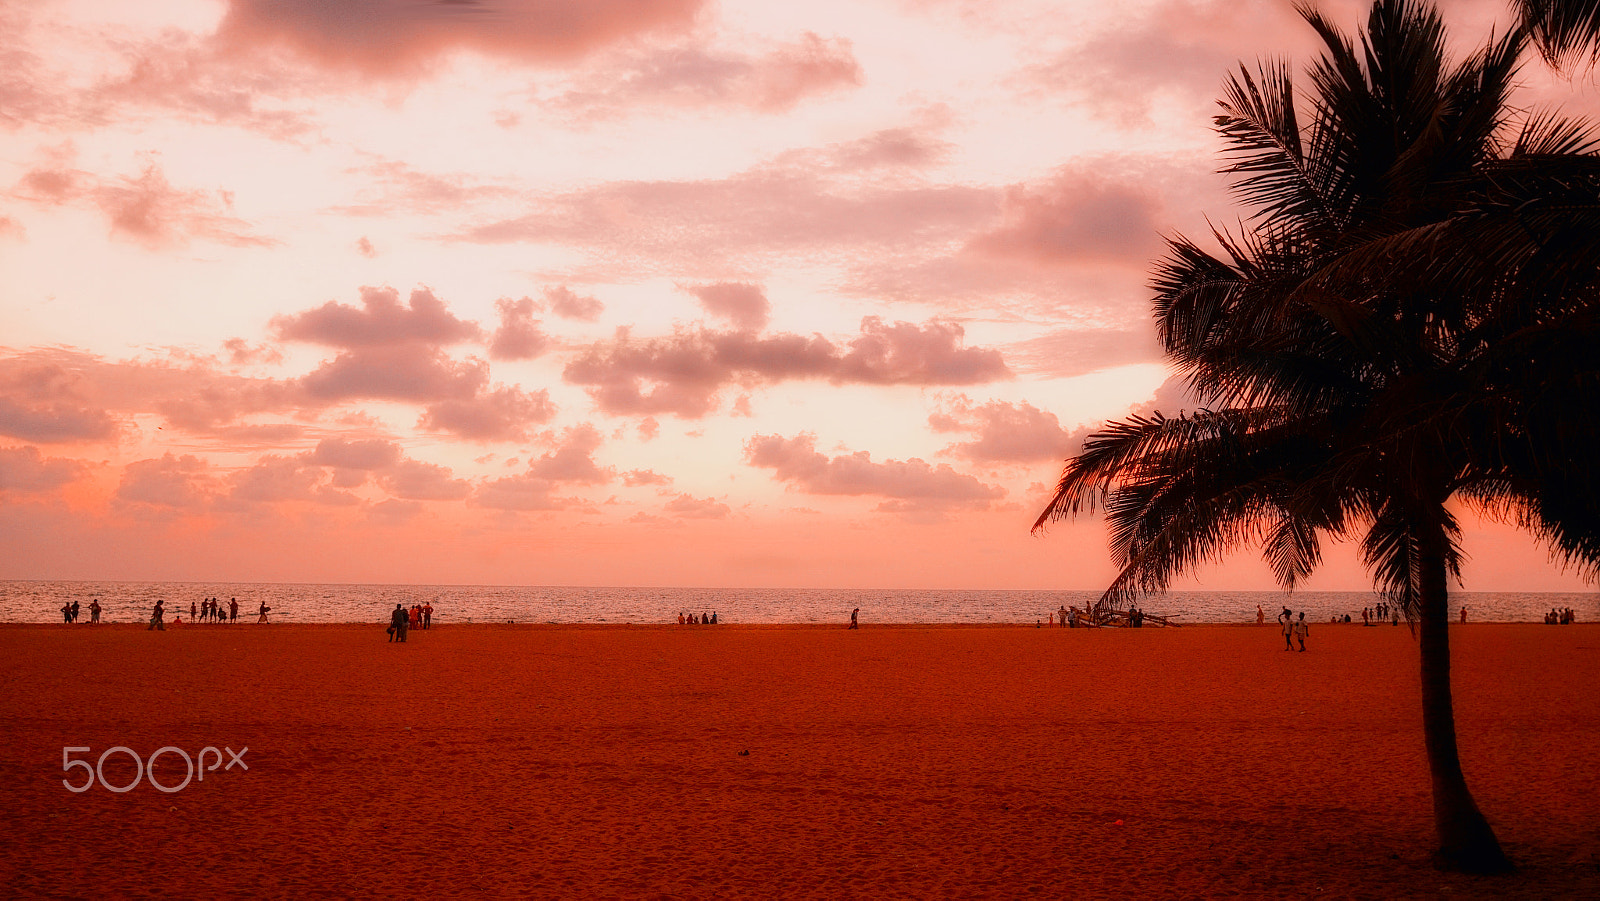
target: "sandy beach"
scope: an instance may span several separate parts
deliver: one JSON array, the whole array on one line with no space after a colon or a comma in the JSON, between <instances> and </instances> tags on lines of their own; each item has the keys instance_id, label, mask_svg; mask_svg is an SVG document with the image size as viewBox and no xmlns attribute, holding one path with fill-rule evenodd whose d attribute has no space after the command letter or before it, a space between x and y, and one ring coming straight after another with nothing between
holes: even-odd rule
<instances>
[{"instance_id":1,"label":"sandy beach","mask_svg":"<svg viewBox=\"0 0 1600 901\"><path fill-rule=\"evenodd\" d=\"M1308 653L1285 653L1272 626L1088 631L1015 627L681 627L439 626L396 646L375 626L230 626L0 626L0 780L0 881L13 896L110 897L899 897L1600 897L1600 627L1474 624L1454 627L1456 712L1467 779L1521 872L1490 880L1436 873L1413 639L1406 627L1313 626ZM120 794L96 782L79 794L85 767L63 772L63 747L91 764L116 745L148 758L160 748L249 750L170 794L142 782ZM104 780L120 787L136 776L131 757L115 751L103 763ZM182 757L167 751L153 771L167 787L183 783Z\"/></svg>"}]
</instances>

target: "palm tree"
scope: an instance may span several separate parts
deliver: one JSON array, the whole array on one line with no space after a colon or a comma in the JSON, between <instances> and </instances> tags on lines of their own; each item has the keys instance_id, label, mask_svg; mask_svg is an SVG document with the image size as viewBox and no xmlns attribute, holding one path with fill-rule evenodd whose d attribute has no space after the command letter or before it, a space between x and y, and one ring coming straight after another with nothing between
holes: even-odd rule
<instances>
[{"instance_id":1,"label":"palm tree","mask_svg":"<svg viewBox=\"0 0 1600 901\"><path fill-rule=\"evenodd\" d=\"M1358 539L1374 581L1418 626L1424 722L1441 867L1490 873L1511 867L1468 789L1458 758L1449 675L1448 582L1461 568L1455 502L1521 523L1592 577L1600 552L1595 479L1581 463L1592 453L1600 378L1585 350L1600 333L1600 166L1585 126L1548 116L1515 117L1506 104L1525 39L1522 30L1492 40L1458 65L1447 61L1443 23L1432 7L1416 0L1376 0L1358 45L1309 8L1299 10L1326 47L1311 69L1304 125L1288 66L1274 62L1229 78L1216 124L1226 143L1236 195L1256 212L1241 236L1217 232L1222 258L1178 237L1153 277L1158 336L1205 410L1172 419L1159 414L1106 424L1071 460L1036 526L1102 508L1121 570L1101 601L1111 605L1166 588L1176 574L1257 543L1281 585L1290 590L1319 565L1323 540Z\"/></svg>"},{"instance_id":2,"label":"palm tree","mask_svg":"<svg viewBox=\"0 0 1600 901\"><path fill-rule=\"evenodd\" d=\"M1600 0L1513 0L1513 6L1546 59L1553 64L1577 62L1586 57L1593 62L1600 54Z\"/></svg>"}]
</instances>

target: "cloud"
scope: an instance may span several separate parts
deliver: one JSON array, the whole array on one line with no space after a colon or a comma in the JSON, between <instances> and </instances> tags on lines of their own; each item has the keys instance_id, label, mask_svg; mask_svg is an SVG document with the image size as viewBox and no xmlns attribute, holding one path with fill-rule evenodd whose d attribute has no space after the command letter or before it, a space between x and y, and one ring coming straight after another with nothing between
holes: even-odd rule
<instances>
[{"instance_id":1,"label":"cloud","mask_svg":"<svg viewBox=\"0 0 1600 901\"><path fill-rule=\"evenodd\" d=\"M550 421L558 411L545 388L530 393L516 386L497 386L491 390L479 392L470 397L444 399L428 405L418 422L418 427L428 431L447 432L468 440L483 442L524 440L527 436L529 427Z\"/></svg>"},{"instance_id":2,"label":"cloud","mask_svg":"<svg viewBox=\"0 0 1600 901\"><path fill-rule=\"evenodd\" d=\"M371 0L361 3L329 3L324 0L231 0L215 35L220 48L243 51L280 48L323 67L381 79L410 78L422 74L451 52L468 51L523 63L546 64L567 62L611 45L653 32L684 30L692 26L704 0L589 0L580 4L558 0L525 0L515 3L492 0L455 0L423 4L410 0Z\"/></svg>"},{"instance_id":3,"label":"cloud","mask_svg":"<svg viewBox=\"0 0 1600 901\"><path fill-rule=\"evenodd\" d=\"M274 365L283 363L284 357L282 351L276 347L266 344L251 345L242 338L232 338L224 341L223 348L229 353L229 362L235 366L262 364Z\"/></svg>"},{"instance_id":4,"label":"cloud","mask_svg":"<svg viewBox=\"0 0 1600 901\"><path fill-rule=\"evenodd\" d=\"M1093 327L1060 329L1007 346L1005 351L1007 360L1021 372L1052 377L1072 377L1128 364L1158 362L1163 357L1153 326L1146 322L1127 328L1097 328Z\"/></svg>"},{"instance_id":5,"label":"cloud","mask_svg":"<svg viewBox=\"0 0 1600 901\"><path fill-rule=\"evenodd\" d=\"M667 106L696 107L739 107L765 113L786 112L807 97L860 86L863 74L850 41L804 32L793 42L773 45L756 54L715 49L700 41L622 54L578 78L571 88L553 97L549 104L583 119L610 117L637 109L657 110Z\"/></svg>"},{"instance_id":6,"label":"cloud","mask_svg":"<svg viewBox=\"0 0 1600 901\"><path fill-rule=\"evenodd\" d=\"M415 460L405 460L390 467L378 480L380 486L388 493L394 497L406 500L463 500L471 494L471 485L466 480L455 478L447 467Z\"/></svg>"},{"instance_id":7,"label":"cloud","mask_svg":"<svg viewBox=\"0 0 1600 901\"><path fill-rule=\"evenodd\" d=\"M204 461L192 455L175 456L167 452L160 459L152 458L131 462L124 468L121 481L114 495L115 500L122 503L147 505L151 507L194 510L205 506L215 492L215 480Z\"/></svg>"},{"instance_id":8,"label":"cloud","mask_svg":"<svg viewBox=\"0 0 1600 901\"><path fill-rule=\"evenodd\" d=\"M421 344L367 347L341 353L333 360L324 363L299 381L309 398L328 403L357 399L393 400L425 403L447 401L471 401L488 382L488 365L478 360L456 361L441 351Z\"/></svg>"},{"instance_id":9,"label":"cloud","mask_svg":"<svg viewBox=\"0 0 1600 901\"><path fill-rule=\"evenodd\" d=\"M551 342L548 336L541 331L539 321L533 318L536 308L535 302L529 296L519 299L501 298L496 301L496 308L500 316L500 325L492 335L489 346L489 357L495 360L520 360L536 358L548 348Z\"/></svg>"},{"instance_id":10,"label":"cloud","mask_svg":"<svg viewBox=\"0 0 1600 901\"><path fill-rule=\"evenodd\" d=\"M350 440L339 438L327 438L321 440L306 459L313 464L338 468L367 471L383 469L397 465L403 457L403 452L399 445L384 439L366 439Z\"/></svg>"},{"instance_id":11,"label":"cloud","mask_svg":"<svg viewBox=\"0 0 1600 901\"><path fill-rule=\"evenodd\" d=\"M1068 170L1043 184L1011 187L1005 191L1001 225L974 238L970 245L975 250L1004 258L1042 264L1054 264L1108 261L1143 266L1161 250L1161 201L1150 185L1088 172Z\"/></svg>"},{"instance_id":12,"label":"cloud","mask_svg":"<svg viewBox=\"0 0 1600 901\"><path fill-rule=\"evenodd\" d=\"M801 434L791 439L776 435L756 435L744 444L745 461L751 466L773 470L775 477L805 493L818 495L877 496L899 503L887 503L879 509L898 513L912 509L985 508L1006 495L1001 487L984 484L973 476L956 472L946 464L931 466L919 458L873 462L865 451L830 458L815 450L813 435Z\"/></svg>"},{"instance_id":13,"label":"cloud","mask_svg":"<svg viewBox=\"0 0 1600 901\"><path fill-rule=\"evenodd\" d=\"M492 480L481 484L468 502L472 506L511 511L550 511L566 509L584 504L583 500L572 497L558 497L552 494L556 483L527 473Z\"/></svg>"},{"instance_id":14,"label":"cloud","mask_svg":"<svg viewBox=\"0 0 1600 901\"><path fill-rule=\"evenodd\" d=\"M339 506L353 506L360 503L359 497L327 484L327 470L311 463L305 454L292 457L267 453L252 465L231 474L227 480L231 488L226 499L232 503L261 504L288 502L303 502Z\"/></svg>"},{"instance_id":15,"label":"cloud","mask_svg":"<svg viewBox=\"0 0 1600 901\"><path fill-rule=\"evenodd\" d=\"M941 452L977 463L1033 463L1045 460L1062 460L1081 447L1082 435L1063 430L1056 416L1024 402L1018 403L993 401L974 406L966 396L958 396L944 409L929 416L929 425L937 432L963 432L976 434L975 440L952 444Z\"/></svg>"},{"instance_id":16,"label":"cloud","mask_svg":"<svg viewBox=\"0 0 1600 901\"><path fill-rule=\"evenodd\" d=\"M35 443L61 443L114 440L123 428L110 412L90 402L85 393L93 388L84 372L55 361L12 357L0 360L0 434Z\"/></svg>"},{"instance_id":17,"label":"cloud","mask_svg":"<svg viewBox=\"0 0 1600 901\"><path fill-rule=\"evenodd\" d=\"M758 331L765 327L770 317L771 305L759 286L745 283L715 283L688 287L687 290L698 298L703 308L709 313L729 321L742 331Z\"/></svg>"},{"instance_id":18,"label":"cloud","mask_svg":"<svg viewBox=\"0 0 1600 901\"><path fill-rule=\"evenodd\" d=\"M680 494L664 506L665 511L680 518L689 519L723 519L731 513L731 509L725 504L708 497L703 499L695 498L688 494Z\"/></svg>"},{"instance_id":19,"label":"cloud","mask_svg":"<svg viewBox=\"0 0 1600 901\"><path fill-rule=\"evenodd\" d=\"M601 411L617 415L670 413L687 418L701 418L717 407L720 389L736 383L772 383L793 379L824 379L834 383L942 385L978 384L1012 377L998 350L961 347L965 329L956 323L936 319L924 325L902 322L886 324L878 317L865 317L859 335L844 350L822 337L783 333L764 335L742 330L723 332L701 328L677 330L671 337L637 340L621 329L614 340L595 344L570 359L563 373L567 382L584 386Z\"/></svg>"},{"instance_id":20,"label":"cloud","mask_svg":"<svg viewBox=\"0 0 1600 901\"><path fill-rule=\"evenodd\" d=\"M529 463L529 474L539 479L551 482L569 482L583 484L604 484L615 478L615 470L609 467L601 467L593 460L593 454L603 443L604 439L593 425L585 424L564 429L555 450L544 454Z\"/></svg>"},{"instance_id":21,"label":"cloud","mask_svg":"<svg viewBox=\"0 0 1600 901\"><path fill-rule=\"evenodd\" d=\"M636 469L622 473L623 484L628 487L640 487L652 485L665 485L673 483L672 477L649 470L640 470Z\"/></svg>"},{"instance_id":22,"label":"cloud","mask_svg":"<svg viewBox=\"0 0 1600 901\"><path fill-rule=\"evenodd\" d=\"M476 324L456 318L428 288L412 290L407 306L400 305L397 290L391 287L361 287L361 309L331 301L321 306L298 314L275 317L270 324L280 340L312 343L349 349L392 346L413 343L439 346L481 339L482 331Z\"/></svg>"},{"instance_id":23,"label":"cloud","mask_svg":"<svg viewBox=\"0 0 1600 901\"><path fill-rule=\"evenodd\" d=\"M87 474L88 468L82 461L59 458L44 458L36 447L0 447L0 493L33 494L50 492Z\"/></svg>"},{"instance_id":24,"label":"cloud","mask_svg":"<svg viewBox=\"0 0 1600 901\"><path fill-rule=\"evenodd\" d=\"M579 295L565 286L544 289L544 297L552 312L565 318L590 322L597 321L604 309L603 303L593 296Z\"/></svg>"}]
</instances>

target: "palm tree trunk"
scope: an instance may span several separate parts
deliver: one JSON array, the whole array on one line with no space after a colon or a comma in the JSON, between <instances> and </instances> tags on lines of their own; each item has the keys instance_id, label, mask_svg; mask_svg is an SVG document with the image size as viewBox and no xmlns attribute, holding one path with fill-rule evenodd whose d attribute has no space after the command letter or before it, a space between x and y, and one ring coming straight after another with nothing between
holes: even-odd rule
<instances>
[{"instance_id":1,"label":"palm tree trunk","mask_svg":"<svg viewBox=\"0 0 1600 901\"><path fill-rule=\"evenodd\" d=\"M1423 720L1426 749L1431 773L1434 814L1439 843L1434 862L1443 869L1476 873L1499 873L1514 870L1470 793L1461 768L1456 739L1450 678L1449 622L1445 534L1442 526L1434 523L1419 529L1419 634Z\"/></svg>"}]
</instances>

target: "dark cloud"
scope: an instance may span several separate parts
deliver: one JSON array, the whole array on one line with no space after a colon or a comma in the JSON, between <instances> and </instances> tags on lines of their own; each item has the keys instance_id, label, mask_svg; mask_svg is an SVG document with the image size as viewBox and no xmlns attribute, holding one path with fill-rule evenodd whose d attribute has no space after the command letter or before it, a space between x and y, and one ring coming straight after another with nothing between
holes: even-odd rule
<instances>
[{"instance_id":1,"label":"dark cloud","mask_svg":"<svg viewBox=\"0 0 1600 901\"><path fill-rule=\"evenodd\" d=\"M113 440L121 433L121 424L109 411L90 401L87 395L93 388L83 370L54 360L25 357L0 358L0 434L35 443L60 443Z\"/></svg>"},{"instance_id":2,"label":"dark cloud","mask_svg":"<svg viewBox=\"0 0 1600 901\"><path fill-rule=\"evenodd\" d=\"M961 346L965 330L957 323L935 320L923 325L901 322L887 324L877 317L865 317L859 335L843 350L825 338L784 333L761 335L742 330L723 332L701 328L680 330L665 338L635 339L623 329L614 340L589 347L570 360L563 374L568 382L584 386L602 411L618 415L670 413L689 418L702 417L717 407L720 390L732 384L777 382L793 379L823 379L836 383L942 385L978 384L1011 377L999 351Z\"/></svg>"},{"instance_id":3,"label":"dark cloud","mask_svg":"<svg viewBox=\"0 0 1600 901\"><path fill-rule=\"evenodd\" d=\"M526 63L544 64L568 61L650 32L688 30L702 7L704 0L590 0L581 4L559 0L459 0L426 4L408 0L369 0L359 4L327 2L323 0L231 0L215 37L221 48L242 51L282 48L328 69L351 71L373 78L409 78L418 75L452 52L469 51Z\"/></svg>"},{"instance_id":4,"label":"dark cloud","mask_svg":"<svg viewBox=\"0 0 1600 901\"><path fill-rule=\"evenodd\" d=\"M62 458L44 458L35 446L0 448L0 494L38 494L51 492L86 475L89 469L82 461Z\"/></svg>"},{"instance_id":5,"label":"dark cloud","mask_svg":"<svg viewBox=\"0 0 1600 901\"><path fill-rule=\"evenodd\" d=\"M1081 445L1082 435L1066 432L1054 414L1039 409L1025 402L1015 403L993 401L974 406L968 398L961 396L952 400L945 409L929 416L929 425L937 432L961 432L975 434L974 440L954 444L944 449L943 453L978 463L1033 463L1046 460L1061 460L1075 452Z\"/></svg>"},{"instance_id":6,"label":"dark cloud","mask_svg":"<svg viewBox=\"0 0 1600 901\"><path fill-rule=\"evenodd\" d=\"M744 445L745 461L751 466L773 470L775 477L805 493L821 495L878 496L897 503L887 503L882 509L896 513L911 509L968 508L986 508L1006 495L1001 487L984 484L973 476L956 472L945 463L935 467L918 458L873 462L866 451L829 458L816 450L812 435L802 434L791 439L776 435L756 435Z\"/></svg>"},{"instance_id":7,"label":"dark cloud","mask_svg":"<svg viewBox=\"0 0 1600 901\"><path fill-rule=\"evenodd\" d=\"M698 298L703 308L710 314L725 319L743 331L759 331L767 325L770 317L771 305L760 287L752 284L727 282L687 287L687 291Z\"/></svg>"},{"instance_id":8,"label":"dark cloud","mask_svg":"<svg viewBox=\"0 0 1600 901\"><path fill-rule=\"evenodd\" d=\"M496 300L496 308L500 317L500 325L492 335L489 346L489 357L495 360L522 360L536 358L551 345L550 338L540 328L541 322L533 318L537 308L535 302L528 296L517 300L503 298Z\"/></svg>"},{"instance_id":9,"label":"dark cloud","mask_svg":"<svg viewBox=\"0 0 1600 901\"><path fill-rule=\"evenodd\" d=\"M444 303L426 288L413 289L407 306L400 305L397 289L389 287L361 287L361 307L357 308L331 301L321 306L298 314L274 317L271 324L278 338L287 341L299 341L348 349L386 347L406 344L445 345L481 339L482 331L476 324L458 319L446 309Z\"/></svg>"},{"instance_id":10,"label":"dark cloud","mask_svg":"<svg viewBox=\"0 0 1600 901\"><path fill-rule=\"evenodd\" d=\"M468 440L483 442L524 440L531 426L546 423L556 416L557 409L544 388L530 393L518 387L498 386L491 390L482 391L470 397L445 399L429 405L418 421L418 427L429 431L450 433Z\"/></svg>"}]
</instances>

